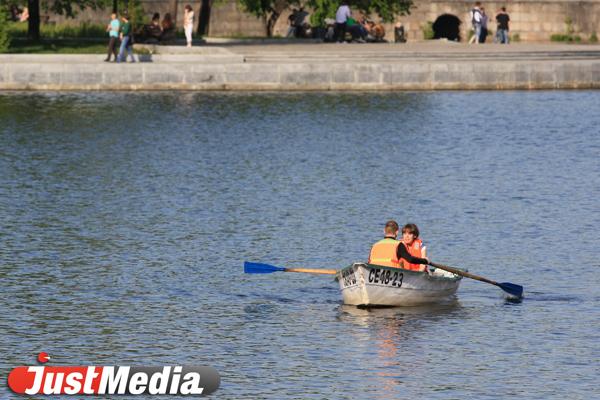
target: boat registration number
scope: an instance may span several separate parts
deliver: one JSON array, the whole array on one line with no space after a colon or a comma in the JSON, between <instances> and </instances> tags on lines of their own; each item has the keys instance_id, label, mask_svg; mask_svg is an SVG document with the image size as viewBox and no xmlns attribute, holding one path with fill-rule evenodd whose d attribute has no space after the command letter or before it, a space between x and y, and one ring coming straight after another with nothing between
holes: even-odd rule
<instances>
[{"instance_id":1,"label":"boat registration number","mask_svg":"<svg viewBox=\"0 0 600 400\"><path fill-rule=\"evenodd\" d=\"M394 287L401 287L403 282L403 278L404 276L402 272L385 269L372 268L369 272L368 279L368 283L381 284Z\"/></svg>"},{"instance_id":2,"label":"boat registration number","mask_svg":"<svg viewBox=\"0 0 600 400\"><path fill-rule=\"evenodd\" d=\"M348 269L342 270L342 281L343 287L347 287L352 286L357 284L357 281L354 269L350 268Z\"/></svg>"}]
</instances>

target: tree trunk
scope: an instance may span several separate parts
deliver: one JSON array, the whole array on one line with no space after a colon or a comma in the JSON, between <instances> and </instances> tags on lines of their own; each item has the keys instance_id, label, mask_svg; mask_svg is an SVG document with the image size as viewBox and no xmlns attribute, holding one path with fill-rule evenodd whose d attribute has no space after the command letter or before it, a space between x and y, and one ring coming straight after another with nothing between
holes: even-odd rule
<instances>
[{"instance_id":1,"label":"tree trunk","mask_svg":"<svg viewBox=\"0 0 600 400\"><path fill-rule=\"evenodd\" d=\"M210 20L210 16L213 0L201 0L201 5L197 33L204 36L209 34Z\"/></svg>"},{"instance_id":2,"label":"tree trunk","mask_svg":"<svg viewBox=\"0 0 600 400\"><path fill-rule=\"evenodd\" d=\"M266 21L266 33L268 37L272 37L273 33L273 30L278 19L281 14L286 8L288 4L288 0L276 0L273 6L270 10L268 17Z\"/></svg>"},{"instance_id":3,"label":"tree trunk","mask_svg":"<svg viewBox=\"0 0 600 400\"><path fill-rule=\"evenodd\" d=\"M178 1L176 0L169 0L169 9L171 14L172 20L175 26L177 26L177 15Z\"/></svg>"},{"instance_id":4,"label":"tree trunk","mask_svg":"<svg viewBox=\"0 0 600 400\"><path fill-rule=\"evenodd\" d=\"M27 35L28 39L38 41L40 38L40 9L39 0L28 0L28 10L29 14L28 23L28 31Z\"/></svg>"}]
</instances>

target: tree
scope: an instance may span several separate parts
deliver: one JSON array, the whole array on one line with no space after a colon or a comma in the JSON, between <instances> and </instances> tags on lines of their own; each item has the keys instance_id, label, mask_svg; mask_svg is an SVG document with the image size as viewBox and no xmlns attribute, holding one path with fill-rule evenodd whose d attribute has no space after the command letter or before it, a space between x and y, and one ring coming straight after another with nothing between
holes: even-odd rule
<instances>
[{"instance_id":1,"label":"tree","mask_svg":"<svg viewBox=\"0 0 600 400\"><path fill-rule=\"evenodd\" d=\"M9 14L7 8L5 4L0 4L0 53L7 51L10 44L10 37L7 30L7 23L9 19Z\"/></svg>"},{"instance_id":2,"label":"tree","mask_svg":"<svg viewBox=\"0 0 600 400\"><path fill-rule=\"evenodd\" d=\"M213 5L214 0L201 0L201 5L199 14L198 23L197 33L200 35L206 35L209 33L210 17L211 9Z\"/></svg>"},{"instance_id":3,"label":"tree","mask_svg":"<svg viewBox=\"0 0 600 400\"><path fill-rule=\"evenodd\" d=\"M311 18L311 22L313 26L323 26L325 18L331 18L335 17L335 13L341 2L341 0L237 0L240 5L248 12L261 18L265 18L266 32L268 37L272 36L274 26L282 12L287 8L301 3L305 6L310 7L313 11ZM377 14L386 22L392 21L398 15L402 15L409 14L414 0L350 0L348 2L352 9L368 15L373 14Z\"/></svg>"},{"instance_id":4,"label":"tree","mask_svg":"<svg viewBox=\"0 0 600 400\"><path fill-rule=\"evenodd\" d=\"M169 8L171 15L172 20L175 25L177 24L177 16L178 0L169 0Z\"/></svg>"},{"instance_id":5,"label":"tree","mask_svg":"<svg viewBox=\"0 0 600 400\"><path fill-rule=\"evenodd\" d=\"M39 40L40 36L40 3L45 10L61 15L65 15L71 18L75 16L77 12L76 7L80 10L88 7L93 9L104 8L109 5L112 5L112 0L52 0L54 1L47 0L42 3L38 0L27 0L29 13L28 24L28 38L34 40Z\"/></svg>"},{"instance_id":6,"label":"tree","mask_svg":"<svg viewBox=\"0 0 600 400\"><path fill-rule=\"evenodd\" d=\"M264 18L265 20L266 36L272 37L274 26L282 12L291 5L300 3L298 0L237 0L240 5L248 12L260 18Z\"/></svg>"},{"instance_id":7,"label":"tree","mask_svg":"<svg viewBox=\"0 0 600 400\"><path fill-rule=\"evenodd\" d=\"M403 15L410 14L410 9L413 5L413 0L350 0L348 3L352 10L358 11L366 15L376 14L385 22L391 22L399 15ZM340 0L309 0L308 4L314 11L311 17L311 23L315 26L323 26L325 18L335 18L335 13L341 2Z\"/></svg>"}]
</instances>

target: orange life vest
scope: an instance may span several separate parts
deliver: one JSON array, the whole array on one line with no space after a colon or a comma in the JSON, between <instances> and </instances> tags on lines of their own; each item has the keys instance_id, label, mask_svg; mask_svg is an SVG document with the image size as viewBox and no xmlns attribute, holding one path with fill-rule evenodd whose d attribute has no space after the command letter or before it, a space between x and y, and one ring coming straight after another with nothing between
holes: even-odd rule
<instances>
[{"instance_id":1,"label":"orange life vest","mask_svg":"<svg viewBox=\"0 0 600 400\"><path fill-rule=\"evenodd\" d=\"M369 259L369 263L383 266L394 267L400 267L399 261L397 257L397 248L400 242L401 241L391 238L384 238L373 245L370 254Z\"/></svg>"},{"instance_id":2,"label":"orange life vest","mask_svg":"<svg viewBox=\"0 0 600 400\"><path fill-rule=\"evenodd\" d=\"M423 244L421 239L417 238L409 245L405 243L404 244L410 255L421 258L422 256L422 250ZM402 258L399 262L401 267L402 268L415 271L420 271L421 269L420 264L412 264Z\"/></svg>"}]
</instances>

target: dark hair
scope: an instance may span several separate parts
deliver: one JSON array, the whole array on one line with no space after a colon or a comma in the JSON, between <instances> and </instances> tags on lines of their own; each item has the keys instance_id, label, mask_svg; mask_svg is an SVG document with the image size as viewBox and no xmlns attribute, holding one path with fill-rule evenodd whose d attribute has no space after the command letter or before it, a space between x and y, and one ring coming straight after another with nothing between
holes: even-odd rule
<instances>
[{"instance_id":1,"label":"dark hair","mask_svg":"<svg viewBox=\"0 0 600 400\"><path fill-rule=\"evenodd\" d=\"M411 223L407 223L402 229L402 233L408 232L414 234L415 238L419 237L419 231L418 227L415 224Z\"/></svg>"},{"instance_id":2,"label":"dark hair","mask_svg":"<svg viewBox=\"0 0 600 400\"><path fill-rule=\"evenodd\" d=\"M501 7L501 10L504 12L506 12L506 7Z\"/></svg>"},{"instance_id":3,"label":"dark hair","mask_svg":"<svg viewBox=\"0 0 600 400\"><path fill-rule=\"evenodd\" d=\"M185 7L185 8L188 12L191 11L192 11L192 9L191 5L187 4Z\"/></svg>"},{"instance_id":4,"label":"dark hair","mask_svg":"<svg viewBox=\"0 0 600 400\"><path fill-rule=\"evenodd\" d=\"M399 230L399 226L397 222L393 220L388 220L390 221L387 221L384 229L386 234L394 234Z\"/></svg>"},{"instance_id":5,"label":"dark hair","mask_svg":"<svg viewBox=\"0 0 600 400\"><path fill-rule=\"evenodd\" d=\"M153 21L158 20L160 20L160 14L157 12L153 14L152 19Z\"/></svg>"}]
</instances>

